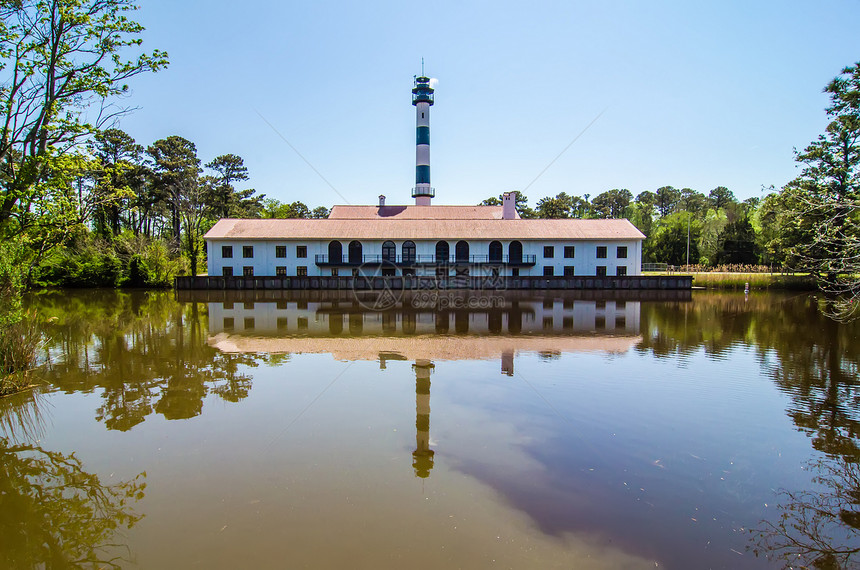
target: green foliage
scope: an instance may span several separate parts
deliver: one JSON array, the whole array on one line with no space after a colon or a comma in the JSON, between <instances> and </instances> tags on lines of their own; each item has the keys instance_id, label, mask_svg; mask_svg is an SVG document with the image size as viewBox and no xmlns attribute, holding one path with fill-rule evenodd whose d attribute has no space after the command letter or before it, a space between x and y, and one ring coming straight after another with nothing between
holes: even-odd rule
<instances>
[{"instance_id":1,"label":"green foliage","mask_svg":"<svg viewBox=\"0 0 860 570\"><path fill-rule=\"evenodd\" d=\"M331 212L329 208L322 206L318 206L311 211L311 217L315 219L323 219L328 218Z\"/></svg>"},{"instance_id":2,"label":"green foliage","mask_svg":"<svg viewBox=\"0 0 860 570\"><path fill-rule=\"evenodd\" d=\"M710 191L708 198L710 208L717 210L725 208L730 204L735 203L736 199L733 193L728 188L721 186L719 186Z\"/></svg>"},{"instance_id":3,"label":"green foliage","mask_svg":"<svg viewBox=\"0 0 860 570\"><path fill-rule=\"evenodd\" d=\"M774 241L787 250L787 258L819 275L821 287L830 292L848 294L855 299L860 298L860 63L847 68L827 85L824 91L830 95L830 105L825 111L831 120L823 134L795 157L804 167L801 175L784 187L778 200L769 206L779 208L776 218L780 232Z\"/></svg>"},{"instance_id":4,"label":"green foliage","mask_svg":"<svg viewBox=\"0 0 860 570\"><path fill-rule=\"evenodd\" d=\"M698 243L701 231L700 223L687 213L677 213L665 217L660 220L654 233L644 245L643 259L656 262L663 262L673 265L683 265L687 263L687 245L689 240L689 263L693 264L698 263L699 259Z\"/></svg>"},{"instance_id":5,"label":"green foliage","mask_svg":"<svg viewBox=\"0 0 860 570\"><path fill-rule=\"evenodd\" d=\"M173 277L185 269L182 260L171 254L164 240L154 240L126 233L113 240L107 240L85 232L80 234L67 246L52 253L34 272L34 284L44 287L72 287L76 288L128 286L133 287L166 287L172 285Z\"/></svg>"},{"instance_id":6,"label":"green foliage","mask_svg":"<svg viewBox=\"0 0 860 570\"><path fill-rule=\"evenodd\" d=\"M628 220L648 238L652 233L654 224L653 215L654 210L652 205L635 202L628 208Z\"/></svg>"},{"instance_id":7,"label":"green foliage","mask_svg":"<svg viewBox=\"0 0 860 570\"><path fill-rule=\"evenodd\" d=\"M657 189L655 193L655 206L660 216L665 217L676 211L677 206L680 200L680 192L671 186L665 186Z\"/></svg>"},{"instance_id":8,"label":"green foliage","mask_svg":"<svg viewBox=\"0 0 860 570\"><path fill-rule=\"evenodd\" d=\"M712 265L717 256L719 248L719 237L728 222L728 218L724 210L720 209L719 210L709 209L700 221L701 227L701 232L699 237L698 244L700 255L700 263L708 265Z\"/></svg>"},{"instance_id":9,"label":"green foliage","mask_svg":"<svg viewBox=\"0 0 860 570\"><path fill-rule=\"evenodd\" d=\"M83 209L76 203L73 188L57 171L69 171L68 165L62 163L70 158L83 156L79 144L99 126L88 123L86 116L91 106L110 110L110 99L128 91L126 80L141 73L158 70L167 64L167 54L157 51L127 60L120 54L126 48L139 46L142 26L127 17L136 7L128 0L20 0L15 2L4 2L1 10L0 51L3 55L4 78L0 83L0 111L3 115L0 137L0 171L4 179L0 187L0 231L14 221L21 230L32 225L34 219L47 218L50 223L41 223L41 231L47 233L49 246L60 242L52 233L66 234L69 226L79 224ZM102 121L111 121L118 112L99 114Z\"/></svg>"},{"instance_id":10,"label":"green foliage","mask_svg":"<svg viewBox=\"0 0 860 570\"><path fill-rule=\"evenodd\" d=\"M41 337L35 315L26 315L23 309L22 298L25 282L25 265L23 261L26 253L22 237L0 242L0 396L24 389L30 383L24 373L35 364L36 353Z\"/></svg>"},{"instance_id":11,"label":"green foliage","mask_svg":"<svg viewBox=\"0 0 860 570\"><path fill-rule=\"evenodd\" d=\"M128 278L124 285L131 287L135 287L140 288L149 286L153 280L152 272L149 268L144 258L139 254L134 254L129 263Z\"/></svg>"},{"instance_id":12,"label":"green foliage","mask_svg":"<svg viewBox=\"0 0 860 570\"><path fill-rule=\"evenodd\" d=\"M614 189L597 195L591 203L593 216L597 218L623 218L625 215L633 197L630 191L626 189Z\"/></svg>"},{"instance_id":13,"label":"green foliage","mask_svg":"<svg viewBox=\"0 0 860 570\"><path fill-rule=\"evenodd\" d=\"M571 217L572 210L574 205L573 198L562 191L554 197L545 197L538 201L535 210L538 218L567 218Z\"/></svg>"},{"instance_id":14,"label":"green foliage","mask_svg":"<svg viewBox=\"0 0 860 570\"><path fill-rule=\"evenodd\" d=\"M745 216L741 216L728 223L719 235L717 251L713 260L714 264L755 264L758 259L758 254L755 233L751 224Z\"/></svg>"}]
</instances>

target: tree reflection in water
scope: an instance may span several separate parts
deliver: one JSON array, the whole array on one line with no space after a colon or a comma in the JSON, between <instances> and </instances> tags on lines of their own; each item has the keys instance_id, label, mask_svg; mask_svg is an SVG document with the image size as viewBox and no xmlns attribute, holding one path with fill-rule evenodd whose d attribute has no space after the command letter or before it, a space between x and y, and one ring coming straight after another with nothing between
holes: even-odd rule
<instances>
[{"instance_id":1,"label":"tree reflection in water","mask_svg":"<svg viewBox=\"0 0 860 570\"><path fill-rule=\"evenodd\" d=\"M783 568L812 568L824 570L837 570L860 567L855 556L860 550L860 464L841 457L832 457L810 463L811 471L819 473L813 480L824 488L819 491L806 490L794 492L784 490L779 493L781 503L778 507L781 513L776 522L764 521L761 529L756 530L756 545L753 549L756 555L783 562Z\"/></svg>"},{"instance_id":2,"label":"tree reflection in water","mask_svg":"<svg viewBox=\"0 0 860 570\"><path fill-rule=\"evenodd\" d=\"M775 521L762 521L755 532L753 550L757 555L781 561L786 568L812 568L827 569L860 568L857 554L860 550L860 418L860 341L860 322L840 323L827 317L833 310L828 300L805 295L781 298L777 295L750 296L715 294L700 294L689 304L642 304L643 341L636 349L660 357L686 357L700 350L713 359L723 359L733 347L740 345L754 348L763 369L791 402L787 412L798 429L809 436L812 447L822 455L810 464L816 488L799 491L779 490L777 500L781 516Z\"/></svg>"},{"instance_id":3,"label":"tree reflection in water","mask_svg":"<svg viewBox=\"0 0 860 570\"><path fill-rule=\"evenodd\" d=\"M50 319L45 372L46 379L57 389L71 392L100 390L103 403L97 410L97 417L108 429L128 431L156 411L171 420L192 418L202 413L204 399L210 392L229 402L237 402L248 396L251 386L251 377L240 372L241 367L254 367L267 357L223 353L209 346L204 304L195 302L182 304L175 302L169 292L146 292L90 291L77 294L48 294L39 296L33 303L46 320Z\"/></svg>"},{"instance_id":4,"label":"tree reflection in water","mask_svg":"<svg viewBox=\"0 0 860 570\"><path fill-rule=\"evenodd\" d=\"M39 446L25 441L41 431L43 422L37 393L18 394L15 399L0 401L0 415L3 419L0 441L0 568L118 568L131 557L128 548L117 542L118 531L130 528L143 517L132 509L134 504L144 496L146 473L142 472L132 480L113 484L104 484L97 475L85 471L83 464L75 455L46 450Z\"/></svg>"}]
</instances>

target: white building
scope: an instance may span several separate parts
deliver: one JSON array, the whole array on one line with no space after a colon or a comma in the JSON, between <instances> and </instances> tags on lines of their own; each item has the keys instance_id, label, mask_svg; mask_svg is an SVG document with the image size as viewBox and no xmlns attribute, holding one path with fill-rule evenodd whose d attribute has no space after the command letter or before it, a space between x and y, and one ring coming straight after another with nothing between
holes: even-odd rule
<instances>
[{"instance_id":1,"label":"white building","mask_svg":"<svg viewBox=\"0 0 860 570\"><path fill-rule=\"evenodd\" d=\"M386 206L382 195L378 206L335 206L327 219L221 219L206 235L209 276L237 277L400 276L407 275L447 277L636 276L640 275L643 234L627 220L521 219L515 210L516 192L505 193L502 206L444 206L430 205L436 190L430 186L430 109L435 100L430 78L423 75L415 79L412 101L416 109L416 183L412 190L415 206Z\"/></svg>"},{"instance_id":2,"label":"white building","mask_svg":"<svg viewBox=\"0 0 860 570\"><path fill-rule=\"evenodd\" d=\"M205 236L208 249L208 272L210 276L304 276L397 275L461 276L635 276L640 274L643 234L627 220L521 219L514 213L505 215L505 206L334 206L329 219L221 219ZM513 195L505 199L513 203Z\"/></svg>"}]
</instances>

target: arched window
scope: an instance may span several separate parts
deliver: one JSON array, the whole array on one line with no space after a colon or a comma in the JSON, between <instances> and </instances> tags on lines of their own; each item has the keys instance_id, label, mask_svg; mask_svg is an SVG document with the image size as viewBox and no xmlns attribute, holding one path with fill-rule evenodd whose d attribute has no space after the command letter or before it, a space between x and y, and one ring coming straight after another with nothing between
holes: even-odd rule
<instances>
[{"instance_id":1,"label":"arched window","mask_svg":"<svg viewBox=\"0 0 860 570\"><path fill-rule=\"evenodd\" d=\"M396 262L396 245L391 241L385 241L382 246L382 260L385 261Z\"/></svg>"},{"instance_id":2,"label":"arched window","mask_svg":"<svg viewBox=\"0 0 860 570\"><path fill-rule=\"evenodd\" d=\"M343 258L342 251L342 246L341 242L337 241L330 241L328 248L329 263L342 263Z\"/></svg>"},{"instance_id":3,"label":"arched window","mask_svg":"<svg viewBox=\"0 0 860 570\"><path fill-rule=\"evenodd\" d=\"M403 263L414 263L416 260L416 244L412 241L405 241L402 246L402 259Z\"/></svg>"},{"instance_id":4,"label":"arched window","mask_svg":"<svg viewBox=\"0 0 860 570\"><path fill-rule=\"evenodd\" d=\"M354 264L358 264L362 263L362 244L358 241L351 241L348 247L348 256L349 263Z\"/></svg>"},{"instance_id":5,"label":"arched window","mask_svg":"<svg viewBox=\"0 0 860 570\"><path fill-rule=\"evenodd\" d=\"M436 243L435 253L436 259L436 263L447 263L450 253L449 249L449 245L447 241L440 241Z\"/></svg>"},{"instance_id":6,"label":"arched window","mask_svg":"<svg viewBox=\"0 0 860 570\"><path fill-rule=\"evenodd\" d=\"M503 255L503 249L502 244L498 241L492 241L489 245L489 262L501 262Z\"/></svg>"},{"instance_id":7,"label":"arched window","mask_svg":"<svg viewBox=\"0 0 860 570\"><path fill-rule=\"evenodd\" d=\"M468 242L462 240L457 243L455 247L455 251L456 261L469 261L469 246Z\"/></svg>"},{"instance_id":8,"label":"arched window","mask_svg":"<svg viewBox=\"0 0 860 570\"><path fill-rule=\"evenodd\" d=\"M517 241L512 241L509 246L509 263L522 263L522 246L521 242Z\"/></svg>"}]
</instances>

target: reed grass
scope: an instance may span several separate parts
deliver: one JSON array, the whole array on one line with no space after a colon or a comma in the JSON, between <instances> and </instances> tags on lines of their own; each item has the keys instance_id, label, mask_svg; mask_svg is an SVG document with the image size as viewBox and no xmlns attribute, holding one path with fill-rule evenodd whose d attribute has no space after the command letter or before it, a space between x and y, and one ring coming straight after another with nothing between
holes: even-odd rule
<instances>
[{"instance_id":1,"label":"reed grass","mask_svg":"<svg viewBox=\"0 0 860 570\"><path fill-rule=\"evenodd\" d=\"M676 275L693 275L693 287L703 287L707 289L744 290L748 283L750 290L815 290L817 286L813 276L803 273L740 273L718 272L682 272L672 273Z\"/></svg>"},{"instance_id":2,"label":"reed grass","mask_svg":"<svg viewBox=\"0 0 860 570\"><path fill-rule=\"evenodd\" d=\"M0 328L0 396L17 392L30 387L31 383L28 372L36 363L37 350L41 341L41 334L36 320L33 315L26 315L23 319L17 322L7 323Z\"/></svg>"}]
</instances>

